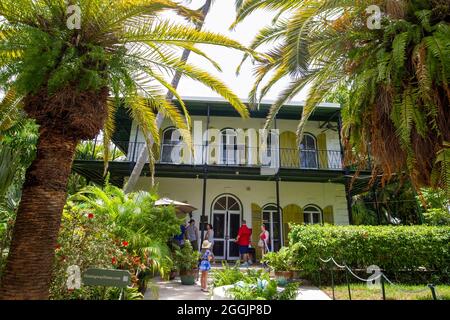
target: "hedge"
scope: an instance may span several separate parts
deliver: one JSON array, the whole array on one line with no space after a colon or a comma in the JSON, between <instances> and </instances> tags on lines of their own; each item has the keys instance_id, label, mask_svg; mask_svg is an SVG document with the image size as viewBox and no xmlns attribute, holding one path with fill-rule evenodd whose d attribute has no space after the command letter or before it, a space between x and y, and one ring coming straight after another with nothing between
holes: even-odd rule
<instances>
[{"instance_id":1,"label":"hedge","mask_svg":"<svg viewBox=\"0 0 450 320\"><path fill-rule=\"evenodd\" d=\"M307 274L312 275L325 266L320 260L332 257L340 264L344 263L353 269L365 269L371 265L377 265L389 276L398 281L403 275L409 275L408 279L418 278L411 275L425 269L432 276L431 280L442 282L449 282L450 262L450 227L412 226L333 226L327 225L323 226L317 225L312 226L296 225L291 225L291 231L289 235L290 246L295 249L293 253L296 258L297 266ZM297 243L302 245L292 246Z\"/></svg>"}]
</instances>

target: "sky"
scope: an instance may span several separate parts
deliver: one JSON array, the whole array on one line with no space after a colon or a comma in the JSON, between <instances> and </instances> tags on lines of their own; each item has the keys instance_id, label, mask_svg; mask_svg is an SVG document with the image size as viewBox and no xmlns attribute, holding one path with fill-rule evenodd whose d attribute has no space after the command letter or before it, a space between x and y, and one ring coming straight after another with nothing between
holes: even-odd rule
<instances>
[{"instance_id":1,"label":"sky","mask_svg":"<svg viewBox=\"0 0 450 320\"><path fill-rule=\"evenodd\" d=\"M224 82L241 98L247 98L254 82L254 78L252 74L253 66L250 59L244 64L238 77L235 71L243 56L242 52L223 47L204 45L199 45L203 50L221 66L223 72L219 72L204 59L193 54L189 57L189 62L206 70L218 77ZM234 0L215 0L211 10L206 19L203 30L211 31L221 33L245 45L249 45L254 37L261 28L271 23L274 13L266 11L257 11L237 26L235 30L231 31L229 29L230 25L234 22L236 14L234 7ZM199 83L182 77L178 90L182 96L193 96L220 97L216 93ZM265 99L276 99L278 93L289 83L289 79L283 79L269 92ZM203 5L204 0L192 0L188 7L196 9ZM306 94L306 89L297 95L293 100L305 100Z\"/></svg>"}]
</instances>

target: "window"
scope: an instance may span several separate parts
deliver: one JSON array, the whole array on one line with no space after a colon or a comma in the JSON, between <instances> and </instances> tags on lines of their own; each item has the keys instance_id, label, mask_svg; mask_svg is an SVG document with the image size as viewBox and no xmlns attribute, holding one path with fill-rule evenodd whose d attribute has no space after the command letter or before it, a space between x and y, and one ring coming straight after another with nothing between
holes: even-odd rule
<instances>
[{"instance_id":1,"label":"window","mask_svg":"<svg viewBox=\"0 0 450 320\"><path fill-rule=\"evenodd\" d=\"M318 207L311 205L309 205L305 207L303 211L304 217L304 223L307 224L317 224L321 223L321 211Z\"/></svg>"},{"instance_id":2,"label":"window","mask_svg":"<svg viewBox=\"0 0 450 320\"><path fill-rule=\"evenodd\" d=\"M172 127L164 130L162 139L161 150L161 163L176 163L175 159L172 159L172 154L178 143L178 142L173 140L173 136L175 138L173 135L176 129ZM180 140L181 142L181 136L180 138L179 142Z\"/></svg>"},{"instance_id":3,"label":"window","mask_svg":"<svg viewBox=\"0 0 450 320\"><path fill-rule=\"evenodd\" d=\"M237 158L236 160L237 152L237 135L235 130L230 128L226 128L221 131L221 150L220 163L227 165L233 165L237 164Z\"/></svg>"},{"instance_id":4,"label":"window","mask_svg":"<svg viewBox=\"0 0 450 320\"><path fill-rule=\"evenodd\" d=\"M301 168L313 168L311 169L318 168L317 149L316 138L311 134L305 133L299 147L300 151L300 160Z\"/></svg>"}]
</instances>

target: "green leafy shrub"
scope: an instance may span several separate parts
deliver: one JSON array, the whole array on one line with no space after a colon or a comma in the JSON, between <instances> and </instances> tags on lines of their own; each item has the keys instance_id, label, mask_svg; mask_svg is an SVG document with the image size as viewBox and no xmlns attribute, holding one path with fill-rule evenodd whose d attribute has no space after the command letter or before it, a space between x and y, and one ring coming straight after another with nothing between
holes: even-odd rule
<instances>
[{"instance_id":1,"label":"green leafy shrub","mask_svg":"<svg viewBox=\"0 0 450 320\"><path fill-rule=\"evenodd\" d=\"M199 262L200 254L198 251L194 251L192 246L190 242L186 241L184 245L174 251L174 259L173 257L175 267L178 271L182 272L186 271L190 271L197 268Z\"/></svg>"},{"instance_id":2,"label":"green leafy shrub","mask_svg":"<svg viewBox=\"0 0 450 320\"><path fill-rule=\"evenodd\" d=\"M303 244L297 243L289 247L283 247L277 252L270 252L264 255L262 262L265 263L272 269L276 272L281 271L293 271L298 270L298 266L299 264L297 258L293 253L303 248Z\"/></svg>"},{"instance_id":3,"label":"green leafy shrub","mask_svg":"<svg viewBox=\"0 0 450 320\"><path fill-rule=\"evenodd\" d=\"M308 277L314 277L324 264L319 260L332 257L339 263L344 263L353 269L365 269L371 265L378 265L393 280L398 280L408 277L407 281L416 281L420 273L415 271L423 269L430 271L434 281L448 281L450 268L450 227L411 226L314 226L293 225L289 237L291 246L299 242L304 246L304 250L296 250L293 254L298 262L300 267Z\"/></svg>"},{"instance_id":4,"label":"green leafy shrub","mask_svg":"<svg viewBox=\"0 0 450 320\"><path fill-rule=\"evenodd\" d=\"M269 273L260 270L258 271L250 271L246 274L243 273L243 279L233 284L233 286L227 290L227 293L231 295L234 300L292 300L296 298L299 285L299 283L291 283L282 289L278 288L276 280L270 279Z\"/></svg>"}]
</instances>

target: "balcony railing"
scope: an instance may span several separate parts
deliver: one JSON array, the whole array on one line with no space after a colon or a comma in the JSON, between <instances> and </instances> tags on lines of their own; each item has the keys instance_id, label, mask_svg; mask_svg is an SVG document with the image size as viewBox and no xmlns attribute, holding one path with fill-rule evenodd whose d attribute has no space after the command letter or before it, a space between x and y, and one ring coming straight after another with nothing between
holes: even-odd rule
<instances>
[{"instance_id":1,"label":"balcony railing","mask_svg":"<svg viewBox=\"0 0 450 320\"><path fill-rule=\"evenodd\" d=\"M343 170L341 151L337 150L305 150L282 148L278 150L269 150L265 153L259 148L255 147L237 146L233 146L228 149L222 146L217 147L201 145L194 145L193 149L198 157L193 157L189 151L189 155L183 155L182 149L172 144L163 144L160 148L157 163L166 164L203 165L206 161L208 165L215 166L261 167L263 165L268 165L266 160L270 159L274 160L278 163L280 168L285 168L313 170ZM139 155L146 146L144 142L130 142L118 142L110 145L109 160L115 162L136 162ZM101 141L83 141L78 147L76 158L78 160L94 160L103 161L103 145Z\"/></svg>"}]
</instances>

